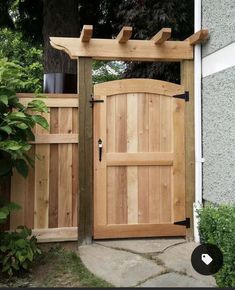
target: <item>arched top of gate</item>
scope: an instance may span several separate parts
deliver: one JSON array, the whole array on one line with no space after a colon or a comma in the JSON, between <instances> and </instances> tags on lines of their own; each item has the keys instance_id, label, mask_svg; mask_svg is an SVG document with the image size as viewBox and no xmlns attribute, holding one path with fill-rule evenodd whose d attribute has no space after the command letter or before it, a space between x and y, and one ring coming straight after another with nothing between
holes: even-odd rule
<instances>
[{"instance_id":1,"label":"arched top of gate","mask_svg":"<svg viewBox=\"0 0 235 290\"><path fill-rule=\"evenodd\" d=\"M98 95L109 96L121 94L132 93L148 93L161 95L172 96L179 94L184 94L184 86L169 82L151 79L137 78L132 79L125 79L121 80L109 81L104 83L96 84L94 87L94 94L98 96Z\"/></svg>"}]
</instances>

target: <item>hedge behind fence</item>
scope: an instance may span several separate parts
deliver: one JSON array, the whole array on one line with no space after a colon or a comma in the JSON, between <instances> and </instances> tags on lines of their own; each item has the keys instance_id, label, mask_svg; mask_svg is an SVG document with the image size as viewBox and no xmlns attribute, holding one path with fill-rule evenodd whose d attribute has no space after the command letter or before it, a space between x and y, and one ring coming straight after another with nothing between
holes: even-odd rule
<instances>
[{"instance_id":1,"label":"hedge behind fence","mask_svg":"<svg viewBox=\"0 0 235 290\"><path fill-rule=\"evenodd\" d=\"M215 276L218 287L235 287L235 207L229 206L217 206L207 205L199 211L199 216L200 220L199 225L199 229L201 238L201 242L205 243L209 243L217 245L221 250L223 252L224 264L222 268Z\"/></svg>"}]
</instances>

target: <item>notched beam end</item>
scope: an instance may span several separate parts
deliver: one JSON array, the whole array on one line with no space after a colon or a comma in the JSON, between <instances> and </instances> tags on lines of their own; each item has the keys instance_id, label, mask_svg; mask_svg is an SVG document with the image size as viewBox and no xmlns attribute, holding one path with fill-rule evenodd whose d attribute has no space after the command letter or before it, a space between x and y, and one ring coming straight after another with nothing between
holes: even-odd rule
<instances>
[{"instance_id":1,"label":"notched beam end","mask_svg":"<svg viewBox=\"0 0 235 290\"><path fill-rule=\"evenodd\" d=\"M151 40L154 41L155 44L159 44L158 45L163 43L169 39L170 39L172 30L170 29L172 28L162 28L159 32L152 37Z\"/></svg>"},{"instance_id":2,"label":"notched beam end","mask_svg":"<svg viewBox=\"0 0 235 290\"><path fill-rule=\"evenodd\" d=\"M119 43L125 43L131 38L133 29L131 28L133 27L128 26L124 26L119 33L116 38L117 39Z\"/></svg>"},{"instance_id":3,"label":"notched beam end","mask_svg":"<svg viewBox=\"0 0 235 290\"><path fill-rule=\"evenodd\" d=\"M188 41L190 45L195 45L201 43L206 40L207 40L209 36L209 32L208 29L202 29L192 35L186 39L184 40L187 41Z\"/></svg>"},{"instance_id":4,"label":"notched beam end","mask_svg":"<svg viewBox=\"0 0 235 290\"><path fill-rule=\"evenodd\" d=\"M81 33L80 38L81 42L89 42L92 37L93 31L93 25L84 25Z\"/></svg>"}]
</instances>

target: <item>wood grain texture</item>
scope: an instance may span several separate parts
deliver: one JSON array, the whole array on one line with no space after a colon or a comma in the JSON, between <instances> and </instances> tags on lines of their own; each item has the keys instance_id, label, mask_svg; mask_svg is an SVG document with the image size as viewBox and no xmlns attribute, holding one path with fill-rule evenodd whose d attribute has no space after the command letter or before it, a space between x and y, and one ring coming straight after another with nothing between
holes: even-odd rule
<instances>
[{"instance_id":1,"label":"wood grain texture","mask_svg":"<svg viewBox=\"0 0 235 290\"><path fill-rule=\"evenodd\" d=\"M36 228L48 228L49 222L48 224L49 216L49 176L50 154L50 145L41 144L36 146L35 153L39 158L36 158L35 163L35 194L34 209L35 207L34 226ZM36 128L36 134L44 134L48 132L37 125ZM50 124L50 117L49 113L44 113L44 116Z\"/></svg>"},{"instance_id":2,"label":"wood grain texture","mask_svg":"<svg viewBox=\"0 0 235 290\"><path fill-rule=\"evenodd\" d=\"M79 169L78 164L79 166L78 151L78 144L72 144L72 223L74 227L78 225L78 209L79 209L77 200L78 200L77 196L78 194L78 179ZM72 111L72 132L73 134L77 134L79 129L78 119L78 115L79 113L78 108L73 108Z\"/></svg>"},{"instance_id":3,"label":"wood grain texture","mask_svg":"<svg viewBox=\"0 0 235 290\"><path fill-rule=\"evenodd\" d=\"M191 227L186 230L188 238L193 239L193 204L195 201L195 144L194 121L194 61L185 61L181 63L181 83L185 86L185 90L189 91L189 101L185 103L185 181L186 203L186 216L190 218L191 222Z\"/></svg>"},{"instance_id":4,"label":"wood grain texture","mask_svg":"<svg viewBox=\"0 0 235 290\"><path fill-rule=\"evenodd\" d=\"M184 139L184 131L176 129L184 125L184 107L180 111L174 104L178 101L185 102L168 95L153 93L145 83L145 89L138 91L138 85L135 93L131 92L130 86L137 84L131 80L125 80L116 82L95 85L95 93L98 98L104 99L105 103L95 107L95 119L94 125L97 139L103 131L107 133L107 148L103 152L106 163L101 162L106 169L105 177L102 183L100 174L95 174L95 183L102 184L103 191L97 191L96 185L94 190L95 200L95 215L94 238L105 238L184 235L186 231L185 227L179 228L174 225L175 216L185 216L184 206L176 208L175 201L179 199L183 202L185 197L184 192L179 189L179 185L184 175L184 169L176 157L184 153L184 146L180 140ZM174 183L175 167L180 167L181 172L178 176L179 180ZM100 120L102 116L96 114L106 110L106 122ZM96 151L95 166L99 166L97 149ZM153 87L160 84L157 80ZM175 87L175 94L179 88ZM102 219L102 223L95 220Z\"/></svg>"},{"instance_id":5,"label":"wood grain texture","mask_svg":"<svg viewBox=\"0 0 235 290\"><path fill-rule=\"evenodd\" d=\"M79 57L89 57L98 60L118 60L141 61L180 61L186 59L193 59L193 51L192 46L188 42L184 41L165 41L164 44L157 46L155 45L154 41L148 40L129 40L123 45L118 42L114 39L97 39L93 38L85 45L81 42L80 38L50 37L50 44L56 49L61 50L65 52L69 55L71 59L75 59Z\"/></svg>"},{"instance_id":6,"label":"wood grain texture","mask_svg":"<svg viewBox=\"0 0 235 290\"><path fill-rule=\"evenodd\" d=\"M89 42L92 36L93 32L93 26L91 25L83 25L82 31L80 37L81 42Z\"/></svg>"},{"instance_id":7,"label":"wood grain texture","mask_svg":"<svg viewBox=\"0 0 235 290\"><path fill-rule=\"evenodd\" d=\"M160 152L160 120L161 116L160 107L160 96L151 94L149 96L149 152ZM160 190L160 166L150 166L149 169L149 223L160 223L160 197L161 199ZM165 155L161 152L162 153L154 153L161 156L161 158ZM154 157L153 159L155 160L158 158ZM164 165L161 163L157 165ZM167 153L165 154L169 155L171 154ZM167 164L170 165L172 164Z\"/></svg>"},{"instance_id":8,"label":"wood grain texture","mask_svg":"<svg viewBox=\"0 0 235 290\"><path fill-rule=\"evenodd\" d=\"M25 180L26 186L25 196L24 205L24 223L27 227L32 228L34 228L34 202L35 196L34 192L35 182L35 168L30 166L29 169L29 173L27 179ZM35 160L35 146L32 146L32 147L28 153L28 156L33 160Z\"/></svg>"},{"instance_id":9,"label":"wood grain texture","mask_svg":"<svg viewBox=\"0 0 235 290\"><path fill-rule=\"evenodd\" d=\"M46 116L50 125L50 130L49 132L37 126L35 131L36 135L36 141L43 142L38 144L33 144L29 153L32 159L35 159L35 168L30 168L29 175L26 179L21 178L15 171L11 181L11 199L20 202L22 206L22 210L15 215L11 214L11 229L15 228L20 224L33 228L41 229L43 231L49 231L58 228L58 215L62 219L62 215L66 221L67 211L71 217L69 217L69 227L77 226L77 202L78 180L78 107L75 108L71 103L71 107L62 105L59 109L61 99L63 101L74 99L78 100L78 95L48 94L48 101L52 99L58 103L58 105L50 108L49 112ZM20 100L25 99L29 101L33 100L36 95L30 94L20 94ZM64 190L64 196L59 200L58 196L59 190L61 196L61 189ZM63 168L61 168L59 153L63 155L62 158ZM61 145L68 149L63 152L59 148ZM59 119L59 112L60 110L60 118L63 114L62 123ZM39 158L35 157L35 153L39 153ZM64 239L68 232L65 230ZM37 136L40 136L41 140L37 140ZM61 230L57 235L62 235ZM56 235L52 238L56 240ZM59 177L59 170L60 172L60 180ZM61 176L64 175L64 180ZM70 209L68 211L64 208Z\"/></svg>"},{"instance_id":10,"label":"wood grain texture","mask_svg":"<svg viewBox=\"0 0 235 290\"><path fill-rule=\"evenodd\" d=\"M79 215L78 240L79 244L87 244L91 243L93 232L93 118L92 109L88 101L92 93L92 58L82 58L82 57L78 59L78 81L79 103L79 114L78 118L79 126L79 148L78 146L79 154L79 202L78 200L79 208Z\"/></svg>"},{"instance_id":11,"label":"wood grain texture","mask_svg":"<svg viewBox=\"0 0 235 290\"><path fill-rule=\"evenodd\" d=\"M58 226L58 166L59 162L58 149L58 145L56 144L51 144L50 147L50 171L49 192L49 228L57 228ZM55 134L59 132L58 111L60 110L57 108L51 108L50 111L50 132L51 134Z\"/></svg>"},{"instance_id":12,"label":"wood grain texture","mask_svg":"<svg viewBox=\"0 0 235 290\"><path fill-rule=\"evenodd\" d=\"M149 223L149 166L138 166L138 202L139 206L138 211L138 219L139 223ZM138 99L138 152L149 152L149 107L148 96L144 94L141 94Z\"/></svg>"},{"instance_id":13,"label":"wood grain texture","mask_svg":"<svg viewBox=\"0 0 235 290\"><path fill-rule=\"evenodd\" d=\"M94 197L94 225L102 225L106 224L107 220L107 200L109 197L107 190L107 178L106 155L106 148L107 144L106 129L106 97L102 96L104 103L100 106L95 106L94 111L94 143L93 147L94 153L94 188L96 193L97 193ZM103 147L102 150L102 161L99 161L99 155L98 140L101 139Z\"/></svg>"},{"instance_id":14,"label":"wood grain texture","mask_svg":"<svg viewBox=\"0 0 235 290\"><path fill-rule=\"evenodd\" d=\"M209 35L209 33L208 29L202 29L200 30L189 37L184 41L188 41L190 44L191 45L195 45L203 42L208 39Z\"/></svg>"},{"instance_id":15,"label":"wood grain texture","mask_svg":"<svg viewBox=\"0 0 235 290\"><path fill-rule=\"evenodd\" d=\"M184 86L176 84L163 81L156 80L150 79L142 79L134 78L132 79L127 79L111 81L95 85L95 95L103 95L107 96L124 94L131 93L138 94L136 95L141 96L141 93L145 93L162 95L171 96L178 94L184 94Z\"/></svg>"},{"instance_id":16,"label":"wood grain texture","mask_svg":"<svg viewBox=\"0 0 235 290\"><path fill-rule=\"evenodd\" d=\"M65 227L72 226L72 144L59 144L58 151L59 166L58 167L59 172L58 177L58 227ZM66 109L68 108L60 108L58 117L59 127L59 132L61 133L72 134L72 108Z\"/></svg>"},{"instance_id":17,"label":"wood grain texture","mask_svg":"<svg viewBox=\"0 0 235 290\"><path fill-rule=\"evenodd\" d=\"M162 44L169 39L170 39L171 35L171 28L162 28L159 32L152 37L151 40L155 42L153 43L160 45L158 44Z\"/></svg>"},{"instance_id":18,"label":"wood grain texture","mask_svg":"<svg viewBox=\"0 0 235 290\"><path fill-rule=\"evenodd\" d=\"M94 237L96 239L122 238L128 238L133 237L131 238L144 237L160 237L185 236L186 231L184 227L171 224L140 224L136 225L116 225L100 226L96 229Z\"/></svg>"},{"instance_id":19,"label":"wood grain texture","mask_svg":"<svg viewBox=\"0 0 235 290\"><path fill-rule=\"evenodd\" d=\"M181 99L173 99L173 114L174 136L174 158L173 175L174 197L174 218L173 216L174 221L180 221L185 219L185 136L185 127L184 129L185 122L184 117L185 101Z\"/></svg>"},{"instance_id":20,"label":"wood grain texture","mask_svg":"<svg viewBox=\"0 0 235 290\"><path fill-rule=\"evenodd\" d=\"M138 107L137 98L136 94L128 94L127 97L127 153L136 153L138 149ZM127 166L127 188L128 210L128 224L138 224L138 170L137 166Z\"/></svg>"},{"instance_id":21,"label":"wood grain texture","mask_svg":"<svg viewBox=\"0 0 235 290\"><path fill-rule=\"evenodd\" d=\"M131 38L132 34L132 27L128 26L124 26L119 33L116 38L117 39L119 43L125 43Z\"/></svg>"}]
</instances>

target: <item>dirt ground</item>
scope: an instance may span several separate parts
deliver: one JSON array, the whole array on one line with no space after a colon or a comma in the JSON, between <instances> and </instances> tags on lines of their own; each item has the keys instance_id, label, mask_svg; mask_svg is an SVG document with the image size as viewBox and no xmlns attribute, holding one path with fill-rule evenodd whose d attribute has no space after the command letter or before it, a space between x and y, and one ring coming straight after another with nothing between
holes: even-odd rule
<instances>
[{"instance_id":1,"label":"dirt ground","mask_svg":"<svg viewBox=\"0 0 235 290\"><path fill-rule=\"evenodd\" d=\"M98 287L112 287L112 285L95 276L88 271L82 263L80 259L74 250L69 249L61 245L54 245L52 246L42 247L42 254L32 266L30 272L21 274L17 277L8 278L6 277L0 276L0 288L7 287Z\"/></svg>"}]
</instances>

